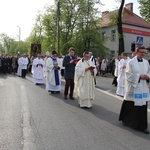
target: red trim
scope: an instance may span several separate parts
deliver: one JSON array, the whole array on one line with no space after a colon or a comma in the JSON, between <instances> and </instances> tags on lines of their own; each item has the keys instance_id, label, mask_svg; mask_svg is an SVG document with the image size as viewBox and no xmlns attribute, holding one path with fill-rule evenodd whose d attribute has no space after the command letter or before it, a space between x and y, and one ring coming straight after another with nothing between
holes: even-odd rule
<instances>
[{"instance_id":1,"label":"red trim","mask_svg":"<svg viewBox=\"0 0 150 150\"><path fill-rule=\"evenodd\" d=\"M142 31L143 30L138 30L127 28L123 28L123 32L128 33L141 35L146 36L150 36L150 32Z\"/></svg>"}]
</instances>

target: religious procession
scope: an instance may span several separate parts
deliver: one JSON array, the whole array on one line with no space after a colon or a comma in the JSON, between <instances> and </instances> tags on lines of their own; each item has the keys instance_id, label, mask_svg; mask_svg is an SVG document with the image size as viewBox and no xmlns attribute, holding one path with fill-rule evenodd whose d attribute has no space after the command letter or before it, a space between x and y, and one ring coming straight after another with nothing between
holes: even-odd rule
<instances>
[{"instance_id":1,"label":"religious procession","mask_svg":"<svg viewBox=\"0 0 150 150\"><path fill-rule=\"evenodd\" d=\"M150 99L149 89L150 75L150 66L148 60L144 59L144 55L146 51L144 47L137 46L132 54L132 58L129 58L126 53L122 53L118 58L113 58L109 61L107 58L100 60L100 58L95 58L91 52L85 51L81 57L75 57L75 48L71 47L68 51L67 55L59 57L58 53L53 49L51 53L44 57L38 53L36 58L28 56L24 54L17 57L0 56L0 72L4 74L9 73L13 73L22 78L25 79L27 73L31 73L33 76L35 86L36 85L46 84L45 88L49 93L53 94L57 94L61 92L61 83L63 78L65 82L65 85L63 93L64 95L63 100L77 100L80 108L92 108L93 103L95 96L95 92L96 80L97 76L99 76L107 78L108 73L114 77L112 83L116 88L116 95L124 99L121 108L119 117L119 121L122 121L123 125L130 127L136 130L144 132L145 134L149 134L148 128L147 113L148 102Z\"/></svg>"}]
</instances>

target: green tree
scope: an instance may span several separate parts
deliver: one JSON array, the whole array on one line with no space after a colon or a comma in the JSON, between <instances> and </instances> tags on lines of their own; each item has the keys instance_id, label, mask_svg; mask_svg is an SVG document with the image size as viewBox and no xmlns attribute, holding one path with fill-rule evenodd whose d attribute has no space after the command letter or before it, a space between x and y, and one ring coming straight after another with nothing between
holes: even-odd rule
<instances>
[{"instance_id":1,"label":"green tree","mask_svg":"<svg viewBox=\"0 0 150 150\"><path fill-rule=\"evenodd\" d=\"M61 49L62 53L66 53L68 49L70 46L74 46L75 48L74 41L75 43L74 39L74 35L76 31L76 27L79 16L81 12L80 7L79 9L80 1L81 0L60 0L59 2L60 4L60 14L59 12L59 8L57 11L57 18L60 18L60 25L61 27L57 29L60 29L61 31L58 30L57 32L60 32L60 36L61 40L60 39ZM55 1L56 5L58 2L58 1ZM59 15L61 16L58 16Z\"/></svg>"},{"instance_id":2,"label":"green tree","mask_svg":"<svg viewBox=\"0 0 150 150\"><path fill-rule=\"evenodd\" d=\"M17 42L12 38L7 35L8 34L3 33L1 34L0 35L0 39L1 45L0 43L1 54L7 54L11 55L15 54L16 50L17 50L18 46Z\"/></svg>"},{"instance_id":3,"label":"green tree","mask_svg":"<svg viewBox=\"0 0 150 150\"><path fill-rule=\"evenodd\" d=\"M39 11L37 14L34 26L28 39L27 40L28 45L30 45L30 48L28 48L28 52L30 55L31 51L31 44L41 44L42 46L41 52L43 55L45 51L46 51L43 43L45 43L44 38L45 40L44 34L45 30L44 32L43 18L43 14Z\"/></svg>"},{"instance_id":4,"label":"green tree","mask_svg":"<svg viewBox=\"0 0 150 150\"><path fill-rule=\"evenodd\" d=\"M140 5L139 7L141 16L148 22L150 23L150 0L138 0L138 1Z\"/></svg>"},{"instance_id":5,"label":"green tree","mask_svg":"<svg viewBox=\"0 0 150 150\"><path fill-rule=\"evenodd\" d=\"M56 18L57 14L56 13L56 8L54 7L47 6L45 12L43 16L43 21L44 35L43 44L42 48L44 46L45 51L51 51L52 49L56 49L57 45L56 47L57 43L56 42L57 35L57 31Z\"/></svg>"},{"instance_id":6,"label":"green tree","mask_svg":"<svg viewBox=\"0 0 150 150\"><path fill-rule=\"evenodd\" d=\"M77 51L77 52L80 56L81 54L85 49L88 50L92 51L93 49L97 48L97 50L100 50L103 44L100 35L100 29L97 25L98 16L99 14L98 9L94 6L100 4L102 4L98 2L100 1L94 0L60 0L61 12L61 22L62 24L61 29L61 34L62 50L64 54L68 49L71 45L72 46L76 47Z\"/></svg>"},{"instance_id":7,"label":"green tree","mask_svg":"<svg viewBox=\"0 0 150 150\"><path fill-rule=\"evenodd\" d=\"M30 39L32 43L39 44L42 42L43 34L43 26L42 21L43 17L41 13L39 11L36 17L34 28L32 30L31 35L30 33L31 38Z\"/></svg>"},{"instance_id":8,"label":"green tree","mask_svg":"<svg viewBox=\"0 0 150 150\"><path fill-rule=\"evenodd\" d=\"M0 38L2 49L2 53L4 54L8 54L10 50L10 39L8 35L4 33L2 33L1 35L0 33Z\"/></svg>"},{"instance_id":9,"label":"green tree","mask_svg":"<svg viewBox=\"0 0 150 150\"><path fill-rule=\"evenodd\" d=\"M19 41L17 41L14 39L8 36L7 34L3 33L1 34L0 35L0 52L1 54L16 55L17 55L19 51L20 54L27 53L28 51L28 46L26 41L20 41L20 50L18 44Z\"/></svg>"},{"instance_id":10,"label":"green tree","mask_svg":"<svg viewBox=\"0 0 150 150\"><path fill-rule=\"evenodd\" d=\"M55 5L53 6L49 6L45 7L45 12L41 15L41 19L39 20L38 18L38 22L40 21L42 29L42 37L41 41L42 47L42 52L44 48L44 52L53 50L54 48L57 52L58 51L60 45L60 53L62 54L66 54L68 50L69 47L72 46L76 48L79 55L86 49L92 51L97 51L95 52L101 51L105 52L107 49L102 45L104 44L102 39L100 35L100 29L97 24L98 24L98 9L96 9L95 5L99 3L97 0L55 0ZM37 30L37 22L34 27L30 36L30 41L33 42L37 41L39 35L35 35L35 30Z\"/></svg>"}]
</instances>

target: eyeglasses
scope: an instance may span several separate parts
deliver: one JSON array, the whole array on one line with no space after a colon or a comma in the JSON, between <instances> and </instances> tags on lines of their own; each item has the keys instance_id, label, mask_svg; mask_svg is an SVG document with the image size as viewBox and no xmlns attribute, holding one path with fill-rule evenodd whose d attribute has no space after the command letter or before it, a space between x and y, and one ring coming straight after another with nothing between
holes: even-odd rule
<instances>
[{"instance_id":1,"label":"eyeglasses","mask_svg":"<svg viewBox=\"0 0 150 150\"><path fill-rule=\"evenodd\" d=\"M147 52L140 52L138 53L144 54Z\"/></svg>"}]
</instances>

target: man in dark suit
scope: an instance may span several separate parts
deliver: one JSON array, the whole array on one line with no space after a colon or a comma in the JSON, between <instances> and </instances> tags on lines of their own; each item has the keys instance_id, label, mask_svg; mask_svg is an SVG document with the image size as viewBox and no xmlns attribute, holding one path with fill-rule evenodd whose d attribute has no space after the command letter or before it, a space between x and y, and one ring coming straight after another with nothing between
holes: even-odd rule
<instances>
[{"instance_id":1,"label":"man in dark suit","mask_svg":"<svg viewBox=\"0 0 150 150\"><path fill-rule=\"evenodd\" d=\"M8 73L8 60L7 55L4 55L2 59L2 73L4 74Z\"/></svg>"},{"instance_id":2,"label":"man in dark suit","mask_svg":"<svg viewBox=\"0 0 150 150\"><path fill-rule=\"evenodd\" d=\"M70 87L70 91L69 98L72 100L74 100L73 94L74 88L74 75L76 63L75 64L73 60L77 58L74 56L75 52L75 50L72 46L70 49L69 47L69 54L65 56L63 62L63 66L65 67L64 74L65 82L66 80L64 94L64 99L67 99L68 91Z\"/></svg>"}]
</instances>

